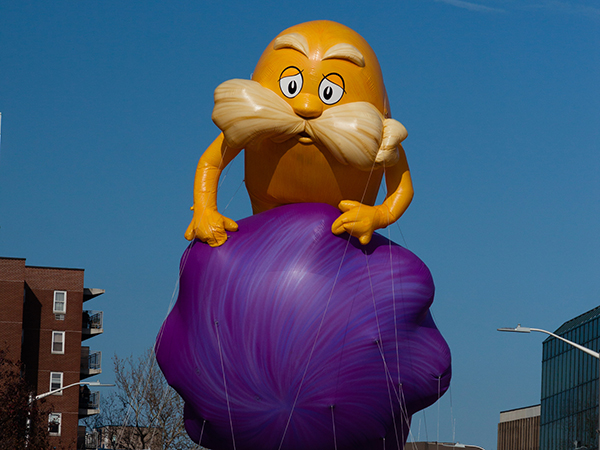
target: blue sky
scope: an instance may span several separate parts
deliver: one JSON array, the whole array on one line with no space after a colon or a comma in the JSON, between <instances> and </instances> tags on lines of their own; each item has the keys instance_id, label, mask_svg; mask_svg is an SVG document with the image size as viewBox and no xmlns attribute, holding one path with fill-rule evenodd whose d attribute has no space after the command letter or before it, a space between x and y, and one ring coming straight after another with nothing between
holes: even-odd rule
<instances>
[{"instance_id":1,"label":"blue sky","mask_svg":"<svg viewBox=\"0 0 600 450\"><path fill-rule=\"evenodd\" d=\"M374 48L382 67L394 117L404 124L410 134L404 145L415 185L415 200L397 225L390 227L391 238L415 252L432 270L437 289L432 312L452 350L454 375L450 392L436 405L414 417L413 438L469 443L495 450L499 411L539 403L542 335L498 334L496 327L522 325L554 330L567 320L600 304L600 181L600 7L596 1L497 0L493 1L429 0L297 2L17 1L0 0L0 110L2 114L2 146L0 154L0 256L25 257L30 265L86 268L86 286L107 289L88 307L105 311L105 334L90 341L90 346L104 353L103 381L110 382L110 355L137 355L151 346L176 291L179 259L187 243L182 236L191 217L193 177L197 160L219 131L210 119L214 88L230 78L249 78L263 49L281 29L315 18L336 20L358 31ZM224 177L219 204L235 220L252 214L243 183L242 160L238 157Z\"/></svg>"}]
</instances>

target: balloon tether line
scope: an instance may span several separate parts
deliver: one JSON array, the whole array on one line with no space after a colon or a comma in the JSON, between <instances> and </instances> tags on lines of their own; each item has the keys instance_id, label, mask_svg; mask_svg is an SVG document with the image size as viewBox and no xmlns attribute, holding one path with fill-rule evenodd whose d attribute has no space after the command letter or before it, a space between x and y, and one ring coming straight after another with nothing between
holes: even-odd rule
<instances>
[{"instance_id":1,"label":"balloon tether line","mask_svg":"<svg viewBox=\"0 0 600 450\"><path fill-rule=\"evenodd\" d=\"M133 406L129 403L123 421L121 428L117 434L117 442L119 442L122 436L129 421L129 417L133 410ZM147 365L149 373L145 380L141 393L141 398L143 398L148 387L154 365L155 359L151 362L149 360ZM140 385L143 383L139 383L135 385L134 392L134 397L136 403L140 402L138 395L140 395ZM143 370L144 374L146 371L146 367ZM136 411L136 421L138 414Z\"/></svg>"},{"instance_id":2,"label":"balloon tether line","mask_svg":"<svg viewBox=\"0 0 600 450\"><path fill-rule=\"evenodd\" d=\"M181 278L181 275L187 264L189 253L195 242L193 239L187 246L187 250L184 254L181 265L169 305L166 312L164 322L174 306L176 294L178 290ZM159 349L163 337L164 329L161 327L156 343L154 345L154 354ZM231 166L228 166L224 172L222 177L220 177L219 187L221 187L225 181L229 173ZM245 180L242 180L240 184L225 207L226 210L235 197ZM206 420L204 420L202 428L200 442L203 436ZM222 154L219 168L223 162L225 154ZM232 440L235 450L235 441L232 430ZM201 213L202 216L205 212L206 206L205 206ZM221 352L220 344L219 340L219 349ZM229 410L230 418L231 422L231 413ZM226 388L225 378L224 383ZM224 368L223 370L223 377L224 375ZM229 407L229 400L228 402L228 409ZM223 361L221 361L221 362L223 366ZM230 425L232 428L232 423ZM227 396L227 389L226 394Z\"/></svg>"},{"instance_id":3,"label":"balloon tether line","mask_svg":"<svg viewBox=\"0 0 600 450\"><path fill-rule=\"evenodd\" d=\"M169 393L170 388L168 384L162 384L163 390L162 395L159 404L160 406L154 418L151 422L151 425L153 425L154 421L158 420L162 411L167 404L166 398ZM152 426L153 431L150 439L150 443L152 443L159 427L155 426ZM154 369L156 362L156 357L154 353L154 358L152 360L152 369ZM153 351L154 352L154 348Z\"/></svg>"},{"instance_id":4,"label":"balloon tether line","mask_svg":"<svg viewBox=\"0 0 600 450\"><path fill-rule=\"evenodd\" d=\"M323 314L313 343L304 372L302 377L288 418L278 450L282 448L291 420L296 405L305 379L308 372L308 370L324 321L329 306L332 298L334 290L338 280L341 269L349 244L350 244L351 234L349 234L338 268ZM374 160L361 198L360 205L362 204L366 195L367 189L375 167L375 162ZM360 210L361 206L357 208Z\"/></svg>"},{"instance_id":5,"label":"balloon tether line","mask_svg":"<svg viewBox=\"0 0 600 450\"><path fill-rule=\"evenodd\" d=\"M291 422L291 419L296 405L305 379L307 375L309 366L312 359L325 318L332 298L334 290L338 280L341 269L349 244L349 240L348 240L341 258L337 273L334 279L328 300L327 300L323 314L321 318L311 350L308 357L308 360L295 397L290 412L286 425L284 429L282 439L278 448L280 450L281 450L288 429Z\"/></svg>"},{"instance_id":6,"label":"balloon tether line","mask_svg":"<svg viewBox=\"0 0 600 450\"><path fill-rule=\"evenodd\" d=\"M334 449L337 450L337 441L335 424L334 409L335 405L331 405L330 408L331 409L332 423L333 436L334 444Z\"/></svg>"},{"instance_id":7,"label":"balloon tether line","mask_svg":"<svg viewBox=\"0 0 600 450\"><path fill-rule=\"evenodd\" d=\"M373 307L375 318L378 334L378 339L377 344L380 354L386 375L386 385L388 389L388 395L392 417L393 426L397 442L400 449L400 444L398 438L398 433L394 410L392 394L390 390L390 383L402 412L402 408L400 398L394 385L394 381L389 369L385 356L385 353L383 347L383 340L376 302L368 257L367 253L364 252L368 278L371 292L371 296L373 303Z\"/></svg>"},{"instance_id":8,"label":"balloon tether line","mask_svg":"<svg viewBox=\"0 0 600 450\"><path fill-rule=\"evenodd\" d=\"M181 277L181 274L185 268L189 255L189 251L194 244L194 239L187 245L187 250L184 254L182 260L181 265L170 302L166 313L165 318L166 319L170 312L174 304L175 295L178 289ZM221 187L228 175L231 166L228 166L225 171L224 176L220 180L218 187ZM154 347L156 351L160 345L162 338L163 330L161 327L157 341ZM224 209L228 209L227 208L239 190L244 181L243 179L239 187L233 195L229 202ZM224 153L221 155L221 159L219 165L220 168L224 159L227 148L226 148ZM206 204L201 212L201 218L204 214L206 209Z\"/></svg>"},{"instance_id":9,"label":"balloon tether line","mask_svg":"<svg viewBox=\"0 0 600 450\"><path fill-rule=\"evenodd\" d=\"M206 421L206 419L203 420L203 424L202 426L199 441L198 443L201 447L202 445L202 441L205 427Z\"/></svg>"},{"instance_id":10,"label":"balloon tether line","mask_svg":"<svg viewBox=\"0 0 600 450\"><path fill-rule=\"evenodd\" d=\"M399 391L398 400L401 411L401 416L409 428L409 433L412 434L410 427L410 421L406 407L406 402L404 396L404 392L402 388L402 383L400 367L399 342L396 306L397 308L397 299L396 295L393 258L391 234L391 231L388 227L388 247L390 259L390 275L392 291L394 324L395 343L398 383ZM411 348L409 345L408 356L412 366L412 355ZM400 280L400 288L401 298L403 298L403 284ZM400 301L400 306L404 312L404 303ZM409 340L409 336L405 336L405 340ZM401 270L400 265L398 270ZM406 243L405 239L403 238L404 242Z\"/></svg>"},{"instance_id":11,"label":"balloon tether line","mask_svg":"<svg viewBox=\"0 0 600 450\"><path fill-rule=\"evenodd\" d=\"M222 371L224 389L225 393L230 425L233 449L236 450L235 436L234 434L232 416L229 397L224 367L224 360L223 355L220 338L219 327L219 322L215 320L215 327L219 352Z\"/></svg>"},{"instance_id":12,"label":"balloon tether line","mask_svg":"<svg viewBox=\"0 0 600 450\"><path fill-rule=\"evenodd\" d=\"M438 376L438 387L437 408L438 412L437 416L437 439L438 445L439 447L439 443L440 423L440 403L439 401L441 397L441 376L442 375Z\"/></svg>"}]
</instances>

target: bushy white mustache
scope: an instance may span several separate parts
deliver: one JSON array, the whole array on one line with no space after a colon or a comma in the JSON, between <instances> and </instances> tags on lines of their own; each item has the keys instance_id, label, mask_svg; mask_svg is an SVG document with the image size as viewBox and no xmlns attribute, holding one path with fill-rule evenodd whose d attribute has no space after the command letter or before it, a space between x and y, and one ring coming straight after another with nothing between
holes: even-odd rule
<instances>
[{"instance_id":1,"label":"bushy white mustache","mask_svg":"<svg viewBox=\"0 0 600 450\"><path fill-rule=\"evenodd\" d=\"M213 110L212 119L223 132L226 141L229 146L237 149L244 148L251 142L268 138L278 142L282 142L302 132L306 132L316 144L325 147L341 164L349 164L361 170L370 170L374 167L395 165L399 158L398 146L407 136L407 131L401 123L393 119L387 119L369 102L358 102L340 105L324 110L321 116L313 119L305 119L295 114L291 106L272 91L251 80L234 79L225 82L218 86L214 94L215 105Z\"/></svg>"}]
</instances>

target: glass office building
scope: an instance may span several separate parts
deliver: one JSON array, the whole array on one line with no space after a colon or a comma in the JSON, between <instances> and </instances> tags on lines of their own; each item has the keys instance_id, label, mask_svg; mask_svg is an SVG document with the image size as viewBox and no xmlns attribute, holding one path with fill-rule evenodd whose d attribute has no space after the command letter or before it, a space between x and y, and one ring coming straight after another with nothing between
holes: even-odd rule
<instances>
[{"instance_id":1,"label":"glass office building","mask_svg":"<svg viewBox=\"0 0 600 450\"><path fill-rule=\"evenodd\" d=\"M563 450L579 448L598 449L598 416L599 360L553 337L549 337L543 344L540 440L540 450ZM573 342L580 344L597 352L600 350L600 306L563 324L555 333Z\"/></svg>"}]
</instances>

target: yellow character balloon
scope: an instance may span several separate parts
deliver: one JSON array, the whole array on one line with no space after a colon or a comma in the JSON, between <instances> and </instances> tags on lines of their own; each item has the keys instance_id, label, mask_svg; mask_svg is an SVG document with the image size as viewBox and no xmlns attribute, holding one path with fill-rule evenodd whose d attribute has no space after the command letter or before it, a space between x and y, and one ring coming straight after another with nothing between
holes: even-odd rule
<instances>
[{"instance_id":1,"label":"yellow character balloon","mask_svg":"<svg viewBox=\"0 0 600 450\"><path fill-rule=\"evenodd\" d=\"M331 227L334 234L346 232L358 238L363 245L369 242L374 230L385 227L399 219L412 200L413 190L409 169L401 142L408 136L404 126L390 117L387 95L378 61L372 49L360 35L347 27L331 21L313 21L291 27L278 35L264 51L250 80L233 79L222 84L215 90L215 103L212 118L222 132L200 158L195 177L193 219L184 236L189 240L196 238L213 246L219 246L227 240L226 231L237 231L237 224L217 211L217 185L221 170L245 148L245 182L255 214L286 204L306 202L328 203L343 211ZM375 205L378 190L385 173L387 196L382 205Z\"/></svg>"}]
</instances>

